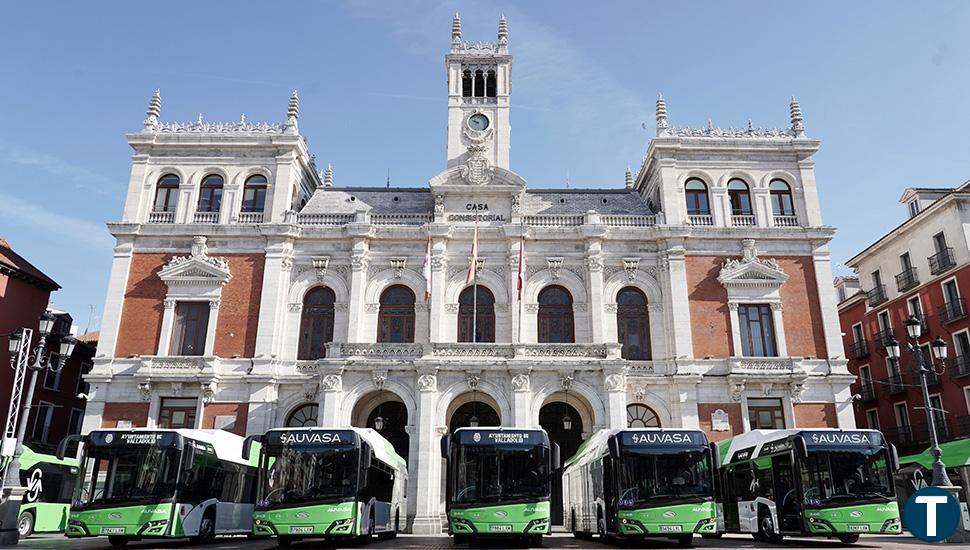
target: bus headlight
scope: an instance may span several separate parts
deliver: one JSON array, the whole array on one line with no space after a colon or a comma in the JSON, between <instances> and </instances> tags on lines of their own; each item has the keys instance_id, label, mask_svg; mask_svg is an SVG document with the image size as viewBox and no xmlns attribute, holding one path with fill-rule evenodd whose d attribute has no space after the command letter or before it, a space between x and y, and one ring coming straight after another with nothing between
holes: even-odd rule
<instances>
[{"instance_id":1,"label":"bus headlight","mask_svg":"<svg viewBox=\"0 0 970 550\"><path fill-rule=\"evenodd\" d=\"M477 531L474 526L474 524L469 521L462 518L450 517L449 522L452 533L476 533Z\"/></svg>"},{"instance_id":2,"label":"bus headlight","mask_svg":"<svg viewBox=\"0 0 970 550\"><path fill-rule=\"evenodd\" d=\"M255 529L257 533L261 531L264 533L277 534L277 531L272 523L264 519L255 519L254 522Z\"/></svg>"},{"instance_id":3,"label":"bus headlight","mask_svg":"<svg viewBox=\"0 0 970 550\"><path fill-rule=\"evenodd\" d=\"M338 520L332 522L325 532L328 534L332 532L339 531L343 531L348 532L352 527L354 522L354 518L346 518Z\"/></svg>"},{"instance_id":4,"label":"bus headlight","mask_svg":"<svg viewBox=\"0 0 970 550\"><path fill-rule=\"evenodd\" d=\"M698 521L694 528L694 532L699 533L711 533L716 532L717 528L717 519L714 517L709 517Z\"/></svg>"},{"instance_id":5,"label":"bus headlight","mask_svg":"<svg viewBox=\"0 0 970 550\"><path fill-rule=\"evenodd\" d=\"M542 533L549 533L549 518L538 518L530 521L527 525L524 531L527 533L534 529Z\"/></svg>"},{"instance_id":6,"label":"bus headlight","mask_svg":"<svg viewBox=\"0 0 970 550\"><path fill-rule=\"evenodd\" d=\"M89 534L86 525L82 521L74 520L69 520L67 523L66 535L78 534L85 535Z\"/></svg>"},{"instance_id":7,"label":"bus headlight","mask_svg":"<svg viewBox=\"0 0 970 550\"><path fill-rule=\"evenodd\" d=\"M897 533L901 531L901 527L900 518L896 517L885 521L882 526L880 532L886 533L887 532L893 532Z\"/></svg>"},{"instance_id":8,"label":"bus headlight","mask_svg":"<svg viewBox=\"0 0 970 550\"><path fill-rule=\"evenodd\" d=\"M164 533L168 523L168 519L164 519L160 520L156 520L147 522L138 530L137 534L152 534L159 535Z\"/></svg>"}]
</instances>

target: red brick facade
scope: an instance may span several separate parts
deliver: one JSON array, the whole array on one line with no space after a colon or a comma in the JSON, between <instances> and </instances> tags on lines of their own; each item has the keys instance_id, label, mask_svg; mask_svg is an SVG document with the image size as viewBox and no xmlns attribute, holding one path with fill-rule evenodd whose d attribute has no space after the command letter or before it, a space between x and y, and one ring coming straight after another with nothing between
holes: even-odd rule
<instances>
[{"instance_id":1,"label":"red brick facade","mask_svg":"<svg viewBox=\"0 0 970 550\"><path fill-rule=\"evenodd\" d=\"M149 412L149 403L145 402L132 402L130 403L106 403L102 419L101 428L113 428L117 426L119 420L126 420L131 421L133 427L147 427L148 416Z\"/></svg>"},{"instance_id":2,"label":"red brick facade","mask_svg":"<svg viewBox=\"0 0 970 550\"><path fill-rule=\"evenodd\" d=\"M201 429L211 429L215 428L215 417L232 415L236 417L235 423L230 432L237 434L244 437L246 433L249 403L212 403L204 406L203 411L203 417L201 425Z\"/></svg>"},{"instance_id":3,"label":"red brick facade","mask_svg":"<svg viewBox=\"0 0 970 550\"><path fill-rule=\"evenodd\" d=\"M834 403L795 403L793 407L795 419L795 423L799 428L830 427L838 427L838 420Z\"/></svg>"},{"instance_id":4,"label":"red brick facade","mask_svg":"<svg viewBox=\"0 0 970 550\"><path fill-rule=\"evenodd\" d=\"M127 286L115 353L119 357L127 357L131 355L153 355L157 353L163 317L163 301L167 293L167 286L156 274L172 258L173 254L139 253L132 256ZM260 254L218 254L228 260L232 279L223 287L214 347L214 354L221 357L252 357L254 353L264 264L264 256Z\"/></svg>"},{"instance_id":5,"label":"red brick facade","mask_svg":"<svg viewBox=\"0 0 970 550\"><path fill-rule=\"evenodd\" d=\"M700 427L707 435L711 442L715 442L730 438L744 432L744 427L742 417L741 403L700 403L698 407L699 421ZM728 414L731 430L729 431L712 431L712 413L719 409L722 410Z\"/></svg>"}]
</instances>

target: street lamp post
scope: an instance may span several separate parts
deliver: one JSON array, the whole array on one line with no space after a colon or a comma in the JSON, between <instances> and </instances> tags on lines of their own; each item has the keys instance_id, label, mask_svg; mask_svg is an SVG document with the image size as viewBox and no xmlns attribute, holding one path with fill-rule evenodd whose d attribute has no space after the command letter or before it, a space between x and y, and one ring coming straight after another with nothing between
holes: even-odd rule
<instances>
[{"instance_id":1,"label":"street lamp post","mask_svg":"<svg viewBox=\"0 0 970 550\"><path fill-rule=\"evenodd\" d=\"M76 344L76 340L71 335L61 336L58 348L59 357L53 361L51 351L47 349L47 339L56 320L55 316L49 311L40 316L38 342L31 355L27 368L32 371L24 403L23 412L19 419L16 446L10 462L7 467L4 487L20 487L20 471L19 460L23 452L23 443L31 409L38 374L48 368L54 372L58 372L62 369ZM21 498L8 498L0 504L0 546L13 545L19 543L19 532L17 527ZM17 340L16 336L10 335L11 340ZM9 347L13 349L15 343L11 342Z\"/></svg>"},{"instance_id":2,"label":"street lamp post","mask_svg":"<svg viewBox=\"0 0 970 550\"><path fill-rule=\"evenodd\" d=\"M913 315L904 322L908 339L905 348L915 356L920 381L920 385L926 411L931 445L931 453L934 457L931 486L948 487L952 485L941 457L942 453L937 436L935 411L932 406L929 398L927 378L932 371L935 375L935 364L934 359L940 361L942 365L947 356L947 346L944 340L939 336L930 343L932 354L928 366L925 360L918 341L922 334L922 328L920 320ZM893 336L886 346L886 351L891 360L898 361L900 354L900 344Z\"/></svg>"}]
</instances>

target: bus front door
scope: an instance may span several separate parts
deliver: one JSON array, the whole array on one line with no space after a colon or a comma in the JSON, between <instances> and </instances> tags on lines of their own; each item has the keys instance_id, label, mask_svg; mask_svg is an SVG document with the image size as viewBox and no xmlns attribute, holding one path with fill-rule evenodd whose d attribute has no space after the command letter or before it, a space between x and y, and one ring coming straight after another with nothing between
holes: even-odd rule
<instances>
[{"instance_id":1,"label":"bus front door","mask_svg":"<svg viewBox=\"0 0 970 550\"><path fill-rule=\"evenodd\" d=\"M772 457L772 470L774 477L774 492L776 496L778 518L780 531L800 531L801 525L798 492L795 481L792 455L790 453Z\"/></svg>"}]
</instances>

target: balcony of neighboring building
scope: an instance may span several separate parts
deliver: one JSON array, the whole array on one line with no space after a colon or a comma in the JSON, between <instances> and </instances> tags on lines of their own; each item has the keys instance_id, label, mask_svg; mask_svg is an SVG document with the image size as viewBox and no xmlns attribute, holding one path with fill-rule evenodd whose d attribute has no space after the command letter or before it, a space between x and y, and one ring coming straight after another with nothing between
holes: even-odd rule
<instances>
[{"instance_id":1,"label":"balcony of neighboring building","mask_svg":"<svg viewBox=\"0 0 970 550\"><path fill-rule=\"evenodd\" d=\"M885 286L881 284L875 286L866 292L867 302L870 307L875 307L887 301L888 297Z\"/></svg>"},{"instance_id":2,"label":"balcony of neighboring building","mask_svg":"<svg viewBox=\"0 0 970 550\"><path fill-rule=\"evenodd\" d=\"M895 279L898 292L903 293L914 288L920 284L916 268L910 267L895 275Z\"/></svg>"},{"instance_id":3,"label":"balcony of neighboring building","mask_svg":"<svg viewBox=\"0 0 970 550\"><path fill-rule=\"evenodd\" d=\"M950 269L956 265L953 249L952 247L947 247L928 257L929 268L931 274L936 275L940 274Z\"/></svg>"},{"instance_id":4,"label":"balcony of neighboring building","mask_svg":"<svg viewBox=\"0 0 970 550\"><path fill-rule=\"evenodd\" d=\"M961 298L956 298L948 301L938 307L938 313L941 324L945 325L966 317L966 308L964 300Z\"/></svg>"},{"instance_id":5,"label":"balcony of neighboring building","mask_svg":"<svg viewBox=\"0 0 970 550\"><path fill-rule=\"evenodd\" d=\"M895 339L894 333L891 328L886 328L874 334L873 339L874 344L881 349L884 349L889 343Z\"/></svg>"},{"instance_id":6,"label":"balcony of neighboring building","mask_svg":"<svg viewBox=\"0 0 970 550\"><path fill-rule=\"evenodd\" d=\"M958 355L952 358L947 361L948 365L948 369L952 378L958 379L970 376L970 355Z\"/></svg>"},{"instance_id":7,"label":"balcony of neighboring building","mask_svg":"<svg viewBox=\"0 0 970 550\"><path fill-rule=\"evenodd\" d=\"M869 342L864 339L853 342L849 347L848 354L851 359L861 359L866 357L870 354L869 347Z\"/></svg>"}]
</instances>

